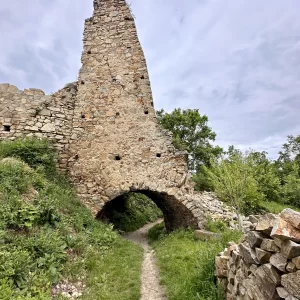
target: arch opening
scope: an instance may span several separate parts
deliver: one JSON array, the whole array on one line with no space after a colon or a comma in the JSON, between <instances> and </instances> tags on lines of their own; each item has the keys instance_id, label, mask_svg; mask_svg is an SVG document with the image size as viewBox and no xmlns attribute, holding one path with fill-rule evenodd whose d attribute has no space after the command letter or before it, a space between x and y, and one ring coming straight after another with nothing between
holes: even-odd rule
<instances>
[{"instance_id":1,"label":"arch opening","mask_svg":"<svg viewBox=\"0 0 300 300\"><path fill-rule=\"evenodd\" d=\"M160 193L155 191L147 190L136 190L131 193L125 193L121 195L114 198L105 204L103 208L97 214L96 218L107 223L114 223L114 219L117 214L122 215L126 210L126 197L131 194L141 194L152 200L162 213L167 231L171 231L175 229L184 227L185 228L191 227L192 228L197 228L197 220L189 209L182 203L173 196L166 193Z\"/></svg>"}]
</instances>

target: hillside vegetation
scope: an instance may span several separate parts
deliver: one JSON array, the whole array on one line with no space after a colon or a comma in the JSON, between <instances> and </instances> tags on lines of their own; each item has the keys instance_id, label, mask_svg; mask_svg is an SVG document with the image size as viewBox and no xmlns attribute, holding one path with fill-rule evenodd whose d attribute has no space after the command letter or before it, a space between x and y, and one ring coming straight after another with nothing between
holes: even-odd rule
<instances>
[{"instance_id":1,"label":"hillside vegetation","mask_svg":"<svg viewBox=\"0 0 300 300\"><path fill-rule=\"evenodd\" d=\"M139 299L140 289L140 281L139 276L142 257L142 251L139 247L124 240L109 226L95 220L91 214L80 202L77 198L73 188L68 182L55 168L55 152L46 140L25 139L17 141L0 143L0 294L2 300L31 299L42 300L51 299L51 290L54 297L60 288L54 289L55 285L63 281L80 287L77 293L83 293L82 299L105 299L109 300L118 299Z\"/></svg>"}]
</instances>

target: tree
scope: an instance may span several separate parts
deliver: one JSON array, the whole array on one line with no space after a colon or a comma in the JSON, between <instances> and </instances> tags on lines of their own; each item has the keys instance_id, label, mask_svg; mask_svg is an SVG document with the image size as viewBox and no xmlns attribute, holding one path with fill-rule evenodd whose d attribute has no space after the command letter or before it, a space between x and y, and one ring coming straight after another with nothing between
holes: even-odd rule
<instances>
[{"instance_id":1,"label":"tree","mask_svg":"<svg viewBox=\"0 0 300 300\"><path fill-rule=\"evenodd\" d=\"M264 152L251 151L249 154L249 162L253 169L254 175L258 185L258 190L264 195L264 200L268 201L272 201L279 202L280 200L280 179L277 172L275 164L267 158L267 152L263 151Z\"/></svg>"},{"instance_id":2,"label":"tree","mask_svg":"<svg viewBox=\"0 0 300 300\"><path fill-rule=\"evenodd\" d=\"M251 152L243 154L240 150L236 150L234 151L230 151L222 155L222 157L211 162L211 168L206 168L207 171L215 189L216 194L224 201L228 203L235 208L238 216L240 226L241 228L240 219L241 213L248 214L259 207L259 203L263 198L262 194L259 191L258 185L255 179L255 173L252 164Z\"/></svg>"},{"instance_id":3,"label":"tree","mask_svg":"<svg viewBox=\"0 0 300 300\"><path fill-rule=\"evenodd\" d=\"M298 170L298 174L300 177L300 135L296 136L289 135L287 138L287 142L283 144L282 149L279 153L279 157L277 161L276 160L276 165L278 173L281 179L281 184L283 185L285 180L284 177L289 175L290 173L295 171L294 168L296 167Z\"/></svg>"},{"instance_id":4,"label":"tree","mask_svg":"<svg viewBox=\"0 0 300 300\"><path fill-rule=\"evenodd\" d=\"M173 133L173 145L180 150L186 150L188 153L188 169L195 172L203 165L209 166L210 162L212 156L216 157L221 154L223 150L218 146L213 146L211 143L215 141L216 135L208 125L208 117L205 115L201 116L198 109L192 109L182 110L179 107L170 113L166 113L163 109L156 112L158 121L163 127Z\"/></svg>"},{"instance_id":5,"label":"tree","mask_svg":"<svg viewBox=\"0 0 300 300\"><path fill-rule=\"evenodd\" d=\"M300 163L300 135L296 136L289 135L287 138L288 139L287 143L283 144L282 149L283 147L283 150L279 152L279 160L284 161L290 161L292 160L298 163Z\"/></svg>"},{"instance_id":6,"label":"tree","mask_svg":"<svg viewBox=\"0 0 300 300\"><path fill-rule=\"evenodd\" d=\"M293 205L300 208L300 135L296 136L289 135L287 138L287 142L283 144L282 149L279 153L279 157L275 163L277 173L280 179L280 185L281 189L280 192L282 200L285 204Z\"/></svg>"},{"instance_id":7,"label":"tree","mask_svg":"<svg viewBox=\"0 0 300 300\"><path fill-rule=\"evenodd\" d=\"M288 175L284 177L284 184L282 187L282 193L283 199L285 204L287 204L300 208L300 181L298 165L295 162L292 166L292 170Z\"/></svg>"}]
</instances>

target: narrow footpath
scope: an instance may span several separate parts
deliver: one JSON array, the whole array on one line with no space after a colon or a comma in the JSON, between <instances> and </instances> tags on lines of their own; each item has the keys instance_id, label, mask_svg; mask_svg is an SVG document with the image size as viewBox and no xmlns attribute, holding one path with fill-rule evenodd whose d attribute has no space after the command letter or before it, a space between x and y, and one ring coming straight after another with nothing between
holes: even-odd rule
<instances>
[{"instance_id":1,"label":"narrow footpath","mask_svg":"<svg viewBox=\"0 0 300 300\"><path fill-rule=\"evenodd\" d=\"M148 232L150 228L159 223L163 221L161 220L156 221L156 222L148 224L134 232L123 234L124 238L131 241L136 244L141 245L144 250L143 262L142 266L141 279L141 296L140 300L167 300L164 289L160 284L160 280L159 271L155 260L154 251L151 247L148 242Z\"/></svg>"}]
</instances>

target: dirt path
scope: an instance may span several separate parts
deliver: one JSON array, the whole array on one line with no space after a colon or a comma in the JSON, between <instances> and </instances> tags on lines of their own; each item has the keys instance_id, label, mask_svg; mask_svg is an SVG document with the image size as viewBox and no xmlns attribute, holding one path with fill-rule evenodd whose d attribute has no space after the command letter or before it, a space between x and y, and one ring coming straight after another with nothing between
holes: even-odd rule
<instances>
[{"instance_id":1,"label":"dirt path","mask_svg":"<svg viewBox=\"0 0 300 300\"><path fill-rule=\"evenodd\" d=\"M127 239L133 242L142 246L144 250L143 264L142 265L141 280L142 284L141 289L141 296L140 300L167 300L164 290L159 283L160 279L159 275L159 271L155 261L154 252L148 243L148 239L147 237L149 229L159 223L163 221L161 220L156 221L156 222L148 224L136 231L131 233L127 233L122 236Z\"/></svg>"}]
</instances>

